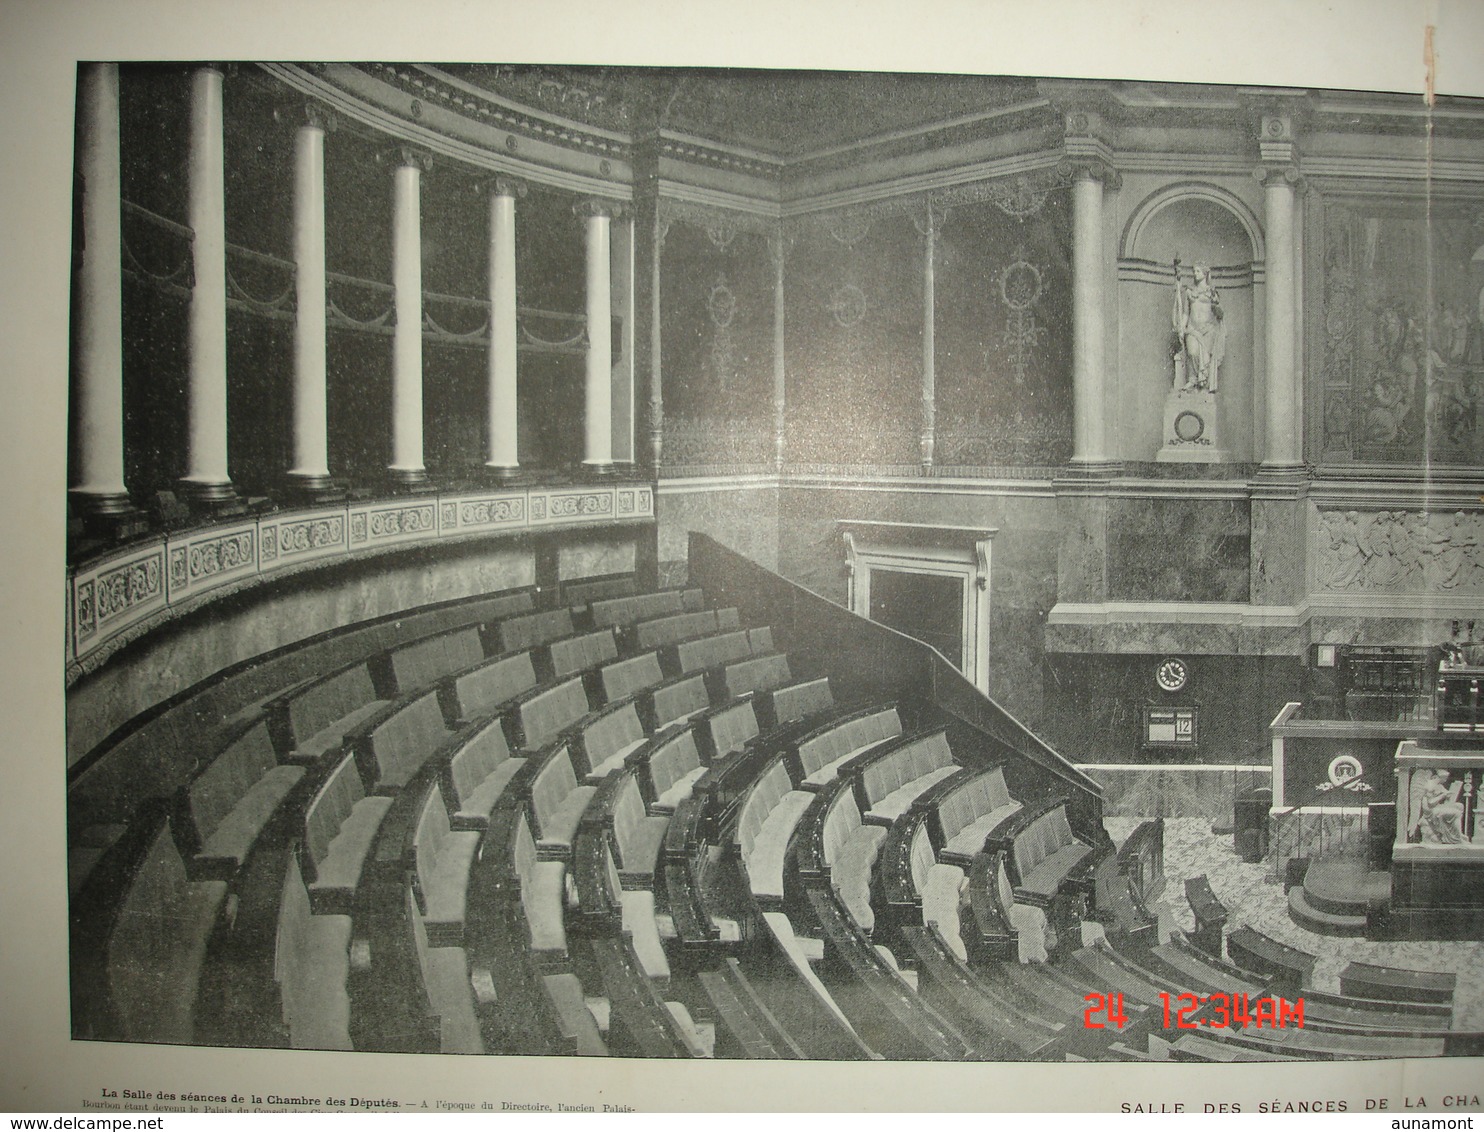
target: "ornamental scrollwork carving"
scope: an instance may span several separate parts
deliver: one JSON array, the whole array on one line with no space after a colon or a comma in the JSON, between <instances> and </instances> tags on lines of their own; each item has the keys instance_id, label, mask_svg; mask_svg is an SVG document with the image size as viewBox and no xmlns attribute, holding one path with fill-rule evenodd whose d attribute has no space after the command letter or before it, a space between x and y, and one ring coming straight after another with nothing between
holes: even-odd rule
<instances>
[{"instance_id":1,"label":"ornamental scrollwork carving","mask_svg":"<svg viewBox=\"0 0 1484 1132\"><path fill-rule=\"evenodd\" d=\"M194 544L189 548L188 557L189 580L193 582L253 564L254 533L249 530L235 534Z\"/></svg>"},{"instance_id":2,"label":"ornamental scrollwork carving","mask_svg":"<svg viewBox=\"0 0 1484 1132\"><path fill-rule=\"evenodd\" d=\"M864 320L867 310L867 299L861 288L852 283L845 283L831 287L826 308L838 325L844 328L854 327Z\"/></svg>"},{"instance_id":3,"label":"ornamental scrollwork carving","mask_svg":"<svg viewBox=\"0 0 1484 1132\"><path fill-rule=\"evenodd\" d=\"M374 511L369 515L369 530L372 538L381 538L420 533L432 530L435 525L434 508L430 505Z\"/></svg>"},{"instance_id":4,"label":"ornamental scrollwork carving","mask_svg":"<svg viewBox=\"0 0 1484 1132\"><path fill-rule=\"evenodd\" d=\"M663 198L659 202L659 216L662 227L666 232L671 224L680 222L703 231L713 246L723 253L727 253L738 236L745 233L770 236L776 232L776 220L762 215Z\"/></svg>"},{"instance_id":5,"label":"ornamental scrollwork carving","mask_svg":"<svg viewBox=\"0 0 1484 1132\"><path fill-rule=\"evenodd\" d=\"M504 523L519 522L524 516L524 502L518 498L501 498L466 502L461 506L459 518L462 525L490 525Z\"/></svg>"},{"instance_id":6,"label":"ornamental scrollwork carving","mask_svg":"<svg viewBox=\"0 0 1484 1132\"><path fill-rule=\"evenodd\" d=\"M549 514L553 518L575 517L579 515L587 515L610 514L613 509L613 496L609 493L595 493L591 494L554 496L549 500Z\"/></svg>"},{"instance_id":7,"label":"ornamental scrollwork carving","mask_svg":"<svg viewBox=\"0 0 1484 1132\"><path fill-rule=\"evenodd\" d=\"M85 619L79 610L79 624L95 622L99 625L138 606L163 597L162 554L155 554L146 558L111 569L100 572L93 581L93 608Z\"/></svg>"},{"instance_id":8,"label":"ornamental scrollwork carving","mask_svg":"<svg viewBox=\"0 0 1484 1132\"><path fill-rule=\"evenodd\" d=\"M999 277L999 289L1002 301L1008 312L1007 322L1000 336L1000 351L1014 372L1016 385L1023 385L1028 367L1034 359L1036 349L1047 336L1047 328L1038 324L1034 309L1044 290L1043 277L1044 264L1041 268L1027 261L1022 250L1017 250L1016 259L1003 268ZM987 356L986 369L993 369Z\"/></svg>"}]
</instances>

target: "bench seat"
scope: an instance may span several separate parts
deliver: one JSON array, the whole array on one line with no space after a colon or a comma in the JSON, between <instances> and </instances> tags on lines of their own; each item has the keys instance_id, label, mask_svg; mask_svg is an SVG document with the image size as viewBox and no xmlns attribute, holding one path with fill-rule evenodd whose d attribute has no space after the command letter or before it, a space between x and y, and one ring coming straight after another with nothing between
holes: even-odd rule
<instances>
[{"instance_id":1,"label":"bench seat","mask_svg":"<svg viewBox=\"0 0 1484 1132\"><path fill-rule=\"evenodd\" d=\"M1092 851L1091 847L1079 842L1063 847L1042 861L1021 878L1018 891L1049 898L1055 894L1060 884Z\"/></svg>"},{"instance_id":2,"label":"bench seat","mask_svg":"<svg viewBox=\"0 0 1484 1132\"><path fill-rule=\"evenodd\" d=\"M566 955L567 945L565 928L566 864L560 861L535 861L522 879L521 895L529 936L531 951Z\"/></svg>"},{"instance_id":3,"label":"bench seat","mask_svg":"<svg viewBox=\"0 0 1484 1132\"><path fill-rule=\"evenodd\" d=\"M877 857L888 831L880 826L861 825L854 830L841 847L830 868L830 879L846 910L864 931L870 932L874 926L874 914L871 903L871 877Z\"/></svg>"},{"instance_id":4,"label":"bench seat","mask_svg":"<svg viewBox=\"0 0 1484 1132\"><path fill-rule=\"evenodd\" d=\"M315 878L307 885L314 911L333 906L338 911L347 911L359 882L363 867L382 821L395 799L389 796L369 795L358 800L329 844L325 856L315 864Z\"/></svg>"},{"instance_id":5,"label":"bench seat","mask_svg":"<svg viewBox=\"0 0 1484 1132\"><path fill-rule=\"evenodd\" d=\"M432 947L462 946L470 871L478 853L482 835L480 831L451 829L441 792L435 783L429 795L417 832L417 874L423 898L423 920Z\"/></svg>"},{"instance_id":6,"label":"bench seat","mask_svg":"<svg viewBox=\"0 0 1484 1132\"><path fill-rule=\"evenodd\" d=\"M962 769L957 763L935 768L895 789L879 800L863 815L862 820L867 823L889 827L895 820L905 814L923 793L937 783Z\"/></svg>"},{"instance_id":7,"label":"bench seat","mask_svg":"<svg viewBox=\"0 0 1484 1132\"><path fill-rule=\"evenodd\" d=\"M619 788L612 807L612 823L619 862L622 887L652 889L660 855L671 821L670 815L657 815L646 812L636 777L627 773Z\"/></svg>"},{"instance_id":8,"label":"bench seat","mask_svg":"<svg viewBox=\"0 0 1484 1132\"><path fill-rule=\"evenodd\" d=\"M680 803L691 795L694 786L707 769L705 765L698 765L685 773L656 798L650 806L651 812L658 814L673 813Z\"/></svg>"},{"instance_id":9,"label":"bench seat","mask_svg":"<svg viewBox=\"0 0 1484 1132\"><path fill-rule=\"evenodd\" d=\"M555 1009L559 1026L565 1038L572 1042L576 1056L608 1056L609 1052L603 1041L596 1022L587 1006L583 988L576 975L569 972L544 975L542 982L546 994Z\"/></svg>"},{"instance_id":10,"label":"bench seat","mask_svg":"<svg viewBox=\"0 0 1484 1132\"><path fill-rule=\"evenodd\" d=\"M597 792L597 786L579 785L569 792L555 809L543 815L540 824L540 833L536 840L538 849L545 855L554 852L570 853L572 842L587 804Z\"/></svg>"},{"instance_id":11,"label":"bench seat","mask_svg":"<svg viewBox=\"0 0 1484 1132\"><path fill-rule=\"evenodd\" d=\"M424 978L429 1000L440 1020L440 1053L481 1054L485 1051L470 992L467 957L463 947L430 947L424 957Z\"/></svg>"},{"instance_id":12,"label":"bench seat","mask_svg":"<svg viewBox=\"0 0 1484 1132\"><path fill-rule=\"evenodd\" d=\"M455 829L482 829L488 825L490 814L502 795L511 778L525 766L528 760L522 758L510 757L499 763L462 801L458 810L450 817Z\"/></svg>"},{"instance_id":13,"label":"bench seat","mask_svg":"<svg viewBox=\"0 0 1484 1132\"><path fill-rule=\"evenodd\" d=\"M270 769L246 792L223 818L195 855L195 863L213 871L222 866L234 872L245 862L254 844L283 801L305 775L305 768L291 765L279 765Z\"/></svg>"},{"instance_id":14,"label":"bench seat","mask_svg":"<svg viewBox=\"0 0 1484 1132\"><path fill-rule=\"evenodd\" d=\"M667 986L671 973L657 921L654 892L646 890L625 890L621 893L622 929L631 935L635 954L646 977Z\"/></svg>"},{"instance_id":15,"label":"bench seat","mask_svg":"<svg viewBox=\"0 0 1484 1132\"><path fill-rule=\"evenodd\" d=\"M353 919L347 914L315 914L296 860L290 857L281 893L274 956L274 977L279 985L284 1023L288 1029L291 1049L353 1049L349 1033L350 1003L347 991Z\"/></svg>"},{"instance_id":16,"label":"bench seat","mask_svg":"<svg viewBox=\"0 0 1484 1132\"><path fill-rule=\"evenodd\" d=\"M979 817L950 838L940 851L940 858L971 858L983 850L987 836L1005 821L1021 810L1021 802L1011 801Z\"/></svg>"},{"instance_id":17,"label":"bench seat","mask_svg":"<svg viewBox=\"0 0 1484 1132\"><path fill-rule=\"evenodd\" d=\"M751 889L757 897L782 901L784 865L790 837L799 820L816 797L811 791L788 791L770 811L758 832L746 864Z\"/></svg>"},{"instance_id":18,"label":"bench seat","mask_svg":"<svg viewBox=\"0 0 1484 1132\"><path fill-rule=\"evenodd\" d=\"M817 790L833 782L842 766L861 754L880 741L884 737L878 736L848 750L804 776L800 784L801 788L808 790Z\"/></svg>"},{"instance_id":19,"label":"bench seat","mask_svg":"<svg viewBox=\"0 0 1484 1132\"><path fill-rule=\"evenodd\" d=\"M961 938L960 925L960 896L967 882L964 870L956 865L938 863L928 869L920 891L922 906L922 921L925 926L936 925L951 950L962 960L967 961L967 953Z\"/></svg>"},{"instance_id":20,"label":"bench seat","mask_svg":"<svg viewBox=\"0 0 1484 1132\"><path fill-rule=\"evenodd\" d=\"M364 722L392 703L391 699L377 699L358 706L345 716L298 743L283 757L298 762L312 764L341 749L348 734L355 730Z\"/></svg>"},{"instance_id":21,"label":"bench seat","mask_svg":"<svg viewBox=\"0 0 1484 1132\"><path fill-rule=\"evenodd\" d=\"M642 736L623 745L605 758L586 775L585 782L590 785L596 785L612 773L623 767L629 756L649 742L648 736Z\"/></svg>"}]
</instances>

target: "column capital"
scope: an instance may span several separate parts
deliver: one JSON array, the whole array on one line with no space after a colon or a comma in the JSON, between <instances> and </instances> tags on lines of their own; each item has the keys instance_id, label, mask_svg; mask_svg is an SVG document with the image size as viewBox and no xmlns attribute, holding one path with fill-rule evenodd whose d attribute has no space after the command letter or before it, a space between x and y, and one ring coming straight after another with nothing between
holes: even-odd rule
<instances>
[{"instance_id":1,"label":"column capital","mask_svg":"<svg viewBox=\"0 0 1484 1132\"><path fill-rule=\"evenodd\" d=\"M1285 183L1296 191L1301 191L1305 186L1305 179L1296 163L1288 162L1258 165L1252 171L1253 178L1265 186L1272 184Z\"/></svg>"},{"instance_id":2,"label":"column capital","mask_svg":"<svg viewBox=\"0 0 1484 1132\"><path fill-rule=\"evenodd\" d=\"M1076 156L1070 156L1060 161L1057 167L1058 174L1066 181L1092 180L1100 182L1107 188L1115 190L1121 188L1122 181L1121 174L1109 163L1099 158Z\"/></svg>"},{"instance_id":3,"label":"column capital","mask_svg":"<svg viewBox=\"0 0 1484 1132\"><path fill-rule=\"evenodd\" d=\"M622 202L604 198L591 197L580 200L573 205L573 214L583 218L604 217L611 219L618 219L628 214L629 206Z\"/></svg>"},{"instance_id":4,"label":"column capital","mask_svg":"<svg viewBox=\"0 0 1484 1132\"><path fill-rule=\"evenodd\" d=\"M515 199L524 199L528 194L528 186L525 181L505 174L496 174L477 181L476 191L491 198L503 196Z\"/></svg>"},{"instance_id":5,"label":"column capital","mask_svg":"<svg viewBox=\"0 0 1484 1132\"><path fill-rule=\"evenodd\" d=\"M408 167L424 172L432 171L433 158L431 153L417 146L403 144L393 146L376 155L379 163L394 169Z\"/></svg>"},{"instance_id":6,"label":"column capital","mask_svg":"<svg viewBox=\"0 0 1484 1132\"><path fill-rule=\"evenodd\" d=\"M338 127L338 118L336 112L326 104L314 99L307 99L301 102L290 102L274 107L273 116L276 122L298 128L309 127L316 128L328 134L335 132Z\"/></svg>"}]
</instances>

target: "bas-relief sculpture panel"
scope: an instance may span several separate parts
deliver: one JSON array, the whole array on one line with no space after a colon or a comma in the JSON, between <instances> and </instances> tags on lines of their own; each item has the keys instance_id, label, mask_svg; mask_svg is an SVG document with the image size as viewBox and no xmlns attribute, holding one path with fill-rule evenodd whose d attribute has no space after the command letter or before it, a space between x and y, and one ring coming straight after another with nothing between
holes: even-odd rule
<instances>
[{"instance_id":1,"label":"bas-relief sculpture panel","mask_svg":"<svg viewBox=\"0 0 1484 1132\"><path fill-rule=\"evenodd\" d=\"M1313 538L1313 583L1315 591L1408 594L1484 593L1484 513L1476 511L1451 512L1327 510L1319 512Z\"/></svg>"},{"instance_id":2,"label":"bas-relief sculpture panel","mask_svg":"<svg viewBox=\"0 0 1484 1132\"><path fill-rule=\"evenodd\" d=\"M1484 202L1435 199L1426 213L1422 202L1325 201L1323 208L1321 343L1317 343L1322 387L1322 444L1324 459L1393 463L1484 464L1484 433L1477 414L1484 378Z\"/></svg>"}]
</instances>

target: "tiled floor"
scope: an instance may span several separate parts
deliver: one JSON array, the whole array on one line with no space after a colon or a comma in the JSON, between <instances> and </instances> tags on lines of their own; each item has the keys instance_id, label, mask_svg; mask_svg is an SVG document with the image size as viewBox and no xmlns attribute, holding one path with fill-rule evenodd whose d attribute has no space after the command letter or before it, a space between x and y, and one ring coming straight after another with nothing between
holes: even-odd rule
<instances>
[{"instance_id":1,"label":"tiled floor","mask_svg":"<svg viewBox=\"0 0 1484 1132\"><path fill-rule=\"evenodd\" d=\"M1300 927L1290 919L1281 880L1269 878L1268 864L1243 862L1233 850L1231 835L1213 836L1208 818L1166 818L1164 848L1165 888L1155 906L1160 911L1162 935L1172 928L1192 930L1195 922L1184 896L1184 880L1205 873L1216 896L1229 911L1228 930L1248 925L1279 941L1319 957L1312 980L1316 989L1339 993L1339 971L1352 960L1418 970L1456 973L1458 981L1455 997L1454 1028L1466 1031L1484 1031L1484 942L1434 941L1374 942L1353 938L1322 936ZM1104 824L1117 845L1140 823L1135 818L1106 817Z\"/></svg>"}]
</instances>

